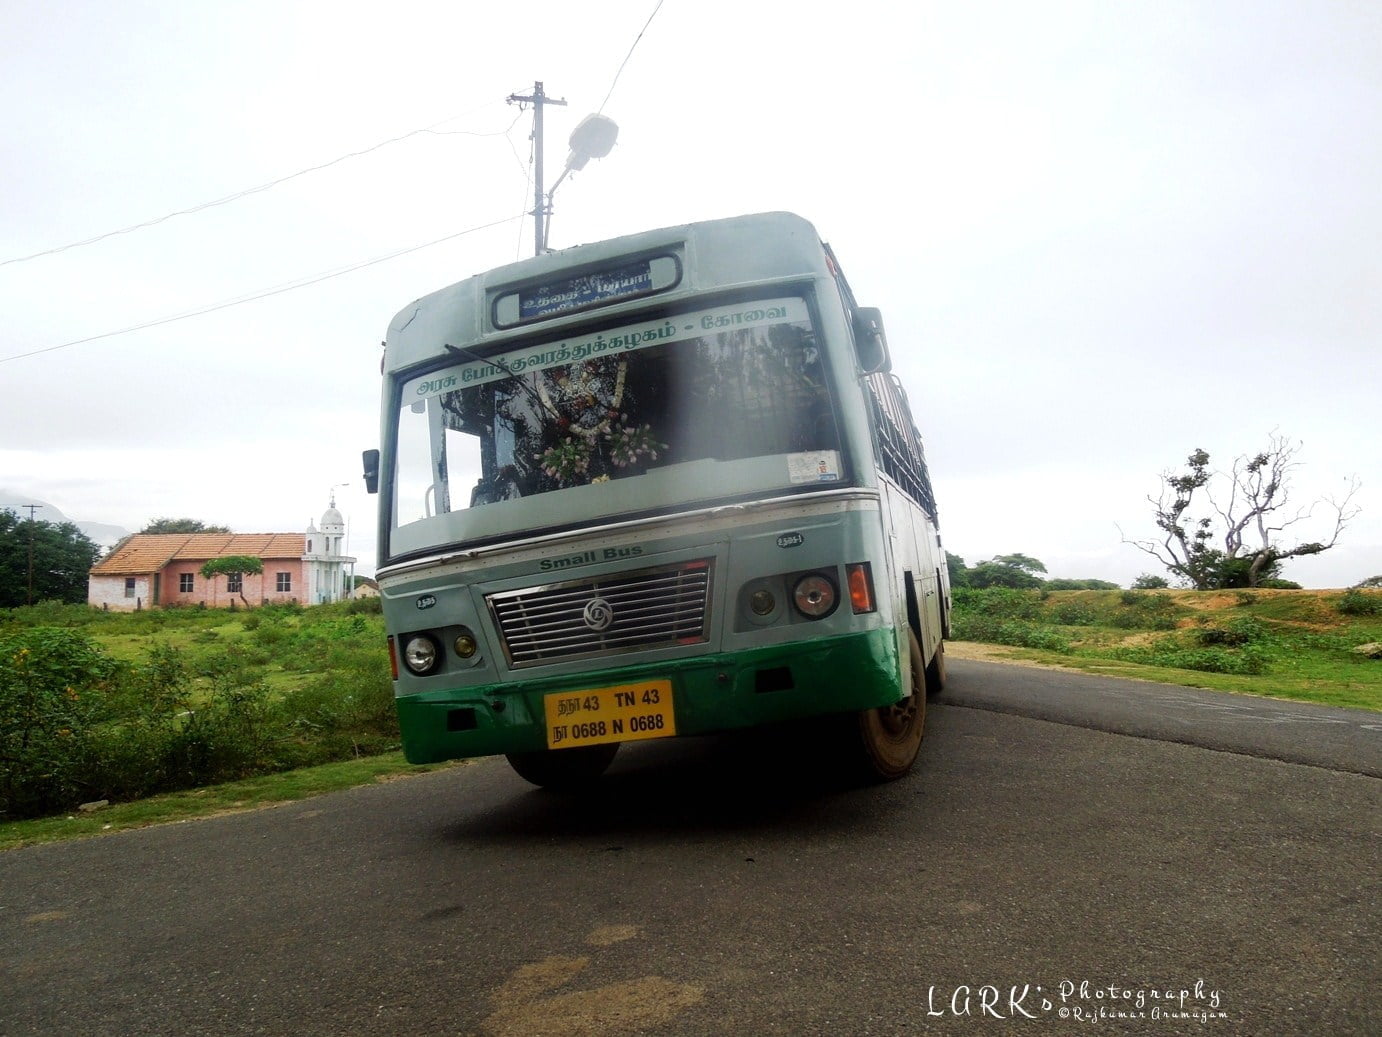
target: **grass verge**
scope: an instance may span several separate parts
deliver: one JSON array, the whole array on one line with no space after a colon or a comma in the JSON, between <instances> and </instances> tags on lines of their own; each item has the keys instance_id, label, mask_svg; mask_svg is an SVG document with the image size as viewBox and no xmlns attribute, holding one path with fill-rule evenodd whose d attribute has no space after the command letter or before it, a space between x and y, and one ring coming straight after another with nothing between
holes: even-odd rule
<instances>
[{"instance_id":1,"label":"grass verge","mask_svg":"<svg viewBox=\"0 0 1382 1037\"><path fill-rule=\"evenodd\" d=\"M87 813L76 811L67 814L0 824L0 852L26 846L224 814L265 808L363 785L464 765L467 761L418 766L407 763L399 751L376 756L321 765L178 792L163 794L132 802L115 804Z\"/></svg>"},{"instance_id":2,"label":"grass verge","mask_svg":"<svg viewBox=\"0 0 1382 1037\"><path fill-rule=\"evenodd\" d=\"M1371 657L1382 640L1382 595L1372 592L1263 590L1206 592L1081 591L1063 592L958 589L955 594L954 633L961 642L972 642L969 657L1021 662L1109 676L1341 707L1382 711L1382 660ZM964 658L966 649L956 645L955 657Z\"/></svg>"},{"instance_id":3,"label":"grass verge","mask_svg":"<svg viewBox=\"0 0 1382 1037\"><path fill-rule=\"evenodd\" d=\"M1382 688L1375 683L1344 684L1296 679L1209 673L1102 658L1000 645L953 641L946 644L949 658L1001 662L1086 673L1094 675L1227 692L1290 701L1300 701L1343 708L1382 710Z\"/></svg>"}]
</instances>

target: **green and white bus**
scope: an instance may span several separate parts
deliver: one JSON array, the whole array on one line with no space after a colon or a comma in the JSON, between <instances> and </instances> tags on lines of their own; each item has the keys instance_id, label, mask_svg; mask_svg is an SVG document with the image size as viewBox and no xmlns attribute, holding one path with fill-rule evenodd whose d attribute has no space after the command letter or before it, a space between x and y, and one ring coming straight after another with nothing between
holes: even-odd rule
<instances>
[{"instance_id":1,"label":"green and white bus","mask_svg":"<svg viewBox=\"0 0 1382 1037\"><path fill-rule=\"evenodd\" d=\"M366 482L380 494L379 581L406 757L415 764L502 753L529 782L556 788L602 774L622 742L710 733L833 714L840 750L874 779L895 779L910 770L922 741L927 693L942 686L951 596L929 473L904 391L893 375L878 310L858 307L831 251L807 220L771 212L651 231L518 261L442 289L405 307L390 325L385 345L381 449L365 451Z\"/></svg>"}]
</instances>

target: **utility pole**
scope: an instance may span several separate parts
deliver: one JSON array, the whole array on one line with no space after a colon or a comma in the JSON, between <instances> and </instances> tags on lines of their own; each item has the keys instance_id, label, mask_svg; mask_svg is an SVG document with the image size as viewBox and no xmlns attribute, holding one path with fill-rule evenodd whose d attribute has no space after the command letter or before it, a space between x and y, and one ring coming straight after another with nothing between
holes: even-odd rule
<instances>
[{"instance_id":1,"label":"utility pole","mask_svg":"<svg viewBox=\"0 0 1382 1037\"><path fill-rule=\"evenodd\" d=\"M507 103L534 104L534 118L532 138L534 144L534 208L532 213L535 223L535 256L545 252L544 221L546 210L543 187L543 105L548 104L566 106L567 102L563 99L556 99L545 96L542 81L535 81L532 96L508 95Z\"/></svg>"},{"instance_id":2,"label":"utility pole","mask_svg":"<svg viewBox=\"0 0 1382 1037\"><path fill-rule=\"evenodd\" d=\"M41 509L42 505L29 504L19 506L29 511L29 540L28 563L28 585L27 604L32 607L33 595L34 545L35 522L34 517L35 511Z\"/></svg>"}]
</instances>

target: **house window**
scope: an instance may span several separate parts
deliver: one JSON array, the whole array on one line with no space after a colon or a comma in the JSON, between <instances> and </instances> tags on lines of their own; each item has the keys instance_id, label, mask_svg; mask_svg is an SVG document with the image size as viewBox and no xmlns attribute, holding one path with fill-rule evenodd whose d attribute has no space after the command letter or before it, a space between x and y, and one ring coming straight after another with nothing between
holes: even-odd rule
<instances>
[{"instance_id":1,"label":"house window","mask_svg":"<svg viewBox=\"0 0 1382 1037\"><path fill-rule=\"evenodd\" d=\"M125 580L124 595L127 598L133 598L135 595L136 580L132 577L127 577Z\"/></svg>"},{"instance_id":2,"label":"house window","mask_svg":"<svg viewBox=\"0 0 1382 1037\"><path fill-rule=\"evenodd\" d=\"M291 573L287 572L277 572L276 590L279 592L289 592L292 590L291 581Z\"/></svg>"},{"instance_id":3,"label":"house window","mask_svg":"<svg viewBox=\"0 0 1382 1037\"><path fill-rule=\"evenodd\" d=\"M243 574L239 573L232 573L227 575L227 589L228 593L242 593L242 586Z\"/></svg>"},{"instance_id":4,"label":"house window","mask_svg":"<svg viewBox=\"0 0 1382 1037\"><path fill-rule=\"evenodd\" d=\"M179 591L182 593L189 593L193 591L194 574L190 573L181 573L179 576Z\"/></svg>"}]
</instances>

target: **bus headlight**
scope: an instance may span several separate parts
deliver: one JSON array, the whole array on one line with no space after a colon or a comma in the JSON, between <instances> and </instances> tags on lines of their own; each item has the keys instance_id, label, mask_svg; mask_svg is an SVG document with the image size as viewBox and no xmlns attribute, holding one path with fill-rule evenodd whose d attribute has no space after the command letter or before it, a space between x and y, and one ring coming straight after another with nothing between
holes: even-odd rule
<instances>
[{"instance_id":1,"label":"bus headlight","mask_svg":"<svg viewBox=\"0 0 1382 1037\"><path fill-rule=\"evenodd\" d=\"M439 647L434 639L424 633L409 636L404 646L403 661L409 671L420 676L430 674L438 668L441 657Z\"/></svg>"},{"instance_id":2,"label":"bus headlight","mask_svg":"<svg viewBox=\"0 0 1382 1037\"><path fill-rule=\"evenodd\" d=\"M793 590L793 602L798 611L805 616L812 619L824 618L834 611L838 600L838 594L834 583L821 573L808 574L797 581Z\"/></svg>"},{"instance_id":3,"label":"bus headlight","mask_svg":"<svg viewBox=\"0 0 1382 1037\"><path fill-rule=\"evenodd\" d=\"M770 590L760 589L751 594L749 600L749 607L754 614L761 617L769 616L776 608L776 601Z\"/></svg>"},{"instance_id":4,"label":"bus headlight","mask_svg":"<svg viewBox=\"0 0 1382 1037\"><path fill-rule=\"evenodd\" d=\"M463 659L469 659L474 656L479 647L472 632L463 628L454 641L454 648L458 656Z\"/></svg>"}]
</instances>

